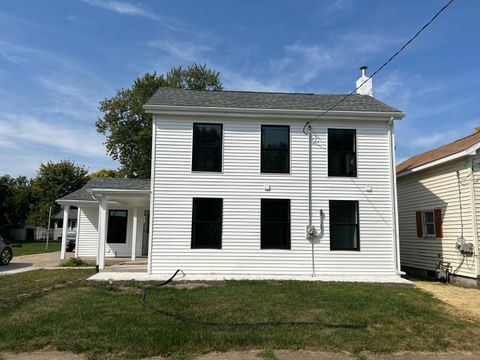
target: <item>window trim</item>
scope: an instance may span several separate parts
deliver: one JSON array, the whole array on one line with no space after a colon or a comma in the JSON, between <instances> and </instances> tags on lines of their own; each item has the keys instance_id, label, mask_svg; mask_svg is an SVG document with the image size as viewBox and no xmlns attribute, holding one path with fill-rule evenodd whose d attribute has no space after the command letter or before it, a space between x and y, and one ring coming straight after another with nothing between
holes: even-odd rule
<instances>
[{"instance_id":1,"label":"window trim","mask_svg":"<svg viewBox=\"0 0 480 360\"><path fill-rule=\"evenodd\" d=\"M330 251L353 251L358 252L361 250L360 239L361 241L360 232L360 202L357 200L334 199L329 201L329 233ZM355 225L357 232L357 247L353 248L332 248L332 225ZM331 211L331 202L355 202L356 204L357 220L357 224L332 224Z\"/></svg>"},{"instance_id":2,"label":"window trim","mask_svg":"<svg viewBox=\"0 0 480 360\"><path fill-rule=\"evenodd\" d=\"M291 175L291 167L292 169L291 162L291 126L288 124L261 124L260 129L260 154L259 171L260 175ZM283 127L288 128L288 142L287 140L288 148L288 172L264 172L262 166L263 141L263 127Z\"/></svg>"},{"instance_id":3,"label":"window trim","mask_svg":"<svg viewBox=\"0 0 480 360\"><path fill-rule=\"evenodd\" d=\"M271 198L261 198L260 201L260 250L291 250L291 245L292 233L291 228L292 224L291 217L291 199L287 199L281 198L283 199ZM288 201L288 232L287 247L273 247L267 246L267 247L262 245L262 226L264 222L263 220L262 203L264 200L269 201ZM276 223L286 224L287 223L281 222L273 222Z\"/></svg>"},{"instance_id":4,"label":"window trim","mask_svg":"<svg viewBox=\"0 0 480 360\"><path fill-rule=\"evenodd\" d=\"M423 210L421 211L422 215L422 219L423 237L426 238L436 238L436 234L435 215L434 209L426 209L428 210ZM433 226L433 234L429 234L427 230L427 223L425 213L431 213L432 215L432 222L428 222L428 224L434 225Z\"/></svg>"},{"instance_id":5,"label":"window trim","mask_svg":"<svg viewBox=\"0 0 480 360\"><path fill-rule=\"evenodd\" d=\"M224 206L224 199L215 197L193 197L192 200L191 235L190 249L194 250L195 249L200 249L221 250L223 246L223 228ZM220 231L220 242L218 247L204 246L200 246L195 243L195 219L194 204L195 200L221 200L221 208Z\"/></svg>"},{"instance_id":6,"label":"window trim","mask_svg":"<svg viewBox=\"0 0 480 360\"><path fill-rule=\"evenodd\" d=\"M192 122L191 151L191 165L190 169L192 173L205 173L209 174L214 173L223 173L224 155L224 128L223 123L219 122ZM220 160L220 171L214 170L194 170L194 154L195 150L194 143L194 129L195 125L203 125L220 126L221 130L221 137Z\"/></svg>"},{"instance_id":7,"label":"window trim","mask_svg":"<svg viewBox=\"0 0 480 360\"><path fill-rule=\"evenodd\" d=\"M358 178L358 135L357 128L340 128L337 127L333 128L327 128L327 146L326 165L327 177L336 178ZM330 150L329 135L329 131L332 130L351 130L355 132L354 141L355 166L355 170L354 175L330 175L329 170L329 154Z\"/></svg>"}]
</instances>

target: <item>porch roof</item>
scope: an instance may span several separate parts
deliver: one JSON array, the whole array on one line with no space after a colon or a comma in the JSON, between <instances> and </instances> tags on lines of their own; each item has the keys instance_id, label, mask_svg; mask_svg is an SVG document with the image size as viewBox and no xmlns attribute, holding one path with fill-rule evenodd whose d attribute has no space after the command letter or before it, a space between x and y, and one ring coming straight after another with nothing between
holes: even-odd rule
<instances>
[{"instance_id":1,"label":"porch roof","mask_svg":"<svg viewBox=\"0 0 480 360\"><path fill-rule=\"evenodd\" d=\"M124 178L116 178L100 177L91 179L88 183L81 188L56 200L58 203L75 202L98 202L91 193L96 192L116 192L120 193L128 191L143 193L150 192L150 179Z\"/></svg>"}]
</instances>

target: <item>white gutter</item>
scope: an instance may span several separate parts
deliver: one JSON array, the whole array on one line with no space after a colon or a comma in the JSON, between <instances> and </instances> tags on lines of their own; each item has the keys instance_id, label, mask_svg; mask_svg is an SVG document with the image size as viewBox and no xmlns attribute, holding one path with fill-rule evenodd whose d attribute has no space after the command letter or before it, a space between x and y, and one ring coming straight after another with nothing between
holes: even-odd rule
<instances>
[{"instance_id":1,"label":"white gutter","mask_svg":"<svg viewBox=\"0 0 480 360\"><path fill-rule=\"evenodd\" d=\"M394 124L394 120L395 119L391 118L388 124L389 145L390 151L390 165L391 187L392 216L393 234L393 238L394 260L395 264L394 269L396 274L401 275L405 275L401 270L400 256L399 239L398 212L397 186L396 182L395 159L395 139Z\"/></svg>"},{"instance_id":2,"label":"white gutter","mask_svg":"<svg viewBox=\"0 0 480 360\"><path fill-rule=\"evenodd\" d=\"M430 168L451 161L464 157L468 156L475 155L477 150L480 149L480 142L462 151L456 153L436 160L419 166L414 168L405 170L397 173L397 178Z\"/></svg>"},{"instance_id":3,"label":"white gutter","mask_svg":"<svg viewBox=\"0 0 480 360\"><path fill-rule=\"evenodd\" d=\"M119 195L149 195L151 190L121 189L95 188L91 188L93 189L88 189L87 192L94 195L98 194Z\"/></svg>"},{"instance_id":4,"label":"white gutter","mask_svg":"<svg viewBox=\"0 0 480 360\"><path fill-rule=\"evenodd\" d=\"M150 187L150 201L149 224L148 249L147 272L149 276L152 272L152 259L153 237L153 218L154 214L155 184L155 165L156 143L156 122L154 118L152 121L152 143L151 168L151 172L150 176L151 180Z\"/></svg>"},{"instance_id":5,"label":"white gutter","mask_svg":"<svg viewBox=\"0 0 480 360\"><path fill-rule=\"evenodd\" d=\"M56 200L55 202L61 205L66 205L70 204L74 206L77 206L74 204L83 204L88 205L97 204L98 202L94 200L66 200L58 199L60 200Z\"/></svg>"},{"instance_id":6,"label":"white gutter","mask_svg":"<svg viewBox=\"0 0 480 360\"><path fill-rule=\"evenodd\" d=\"M213 116L232 117L253 118L257 119L268 118L280 118L302 120L300 121L313 120L326 110L300 110L278 109L244 108L203 107L197 106L181 106L159 105L144 105L145 112L160 115L195 116ZM403 112L386 112L364 111L332 111L328 111L328 119L338 119L353 120L357 119L370 120L383 120L393 118L400 121L405 115Z\"/></svg>"}]
</instances>

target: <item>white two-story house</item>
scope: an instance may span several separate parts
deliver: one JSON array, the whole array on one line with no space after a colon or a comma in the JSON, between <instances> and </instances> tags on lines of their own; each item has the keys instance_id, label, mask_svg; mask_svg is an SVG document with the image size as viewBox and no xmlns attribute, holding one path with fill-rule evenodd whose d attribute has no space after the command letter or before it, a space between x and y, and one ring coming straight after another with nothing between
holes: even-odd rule
<instances>
[{"instance_id":1,"label":"white two-story house","mask_svg":"<svg viewBox=\"0 0 480 360\"><path fill-rule=\"evenodd\" d=\"M200 91L160 88L144 107L153 117L151 180L125 179L95 179L84 188L59 200L66 210L70 204L79 207L77 256L96 256L100 271L104 266L105 256L148 256L147 274L170 274L180 268L187 278L271 278L368 279L397 279L400 275L397 227L394 146L394 121L405 116L402 112L375 99L367 86L367 94L353 94L325 115L325 110L340 101L345 95L220 91Z\"/></svg>"}]
</instances>

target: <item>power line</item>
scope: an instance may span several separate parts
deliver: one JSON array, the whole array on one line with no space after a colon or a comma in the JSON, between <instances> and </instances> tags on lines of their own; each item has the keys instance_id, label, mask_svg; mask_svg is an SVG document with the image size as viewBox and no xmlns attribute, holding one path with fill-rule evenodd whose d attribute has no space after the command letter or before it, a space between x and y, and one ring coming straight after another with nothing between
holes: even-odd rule
<instances>
[{"instance_id":1,"label":"power line","mask_svg":"<svg viewBox=\"0 0 480 360\"><path fill-rule=\"evenodd\" d=\"M414 36L409 39L404 45L385 62L374 72L372 74L368 79L364 81L357 87L352 91L341 99L339 101L312 120L307 121L304 127L304 134L305 132L305 128L311 124L312 122L317 120L332 110L351 96L360 88L377 74L385 67L396 57L411 43L433 22L436 18L454 2L454 0L449 0L442 8L438 10L432 18L416 32Z\"/></svg>"}]
</instances>

